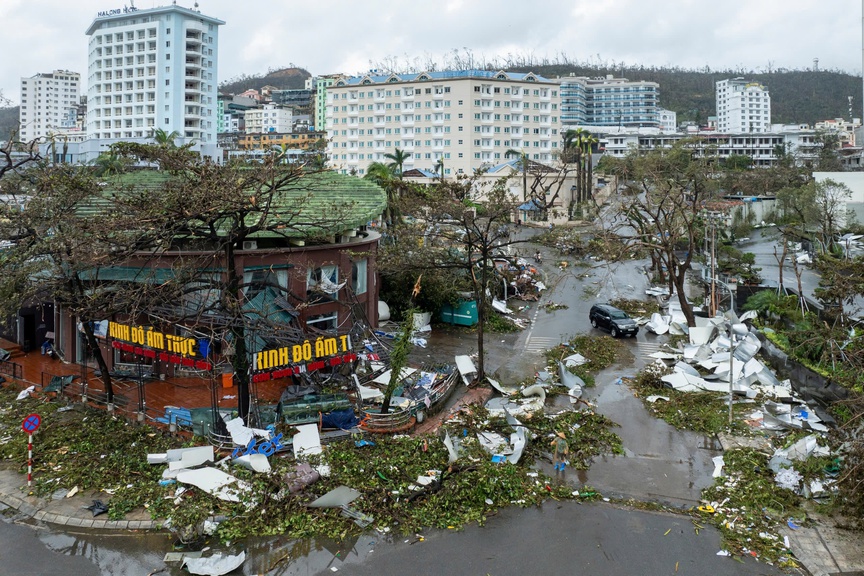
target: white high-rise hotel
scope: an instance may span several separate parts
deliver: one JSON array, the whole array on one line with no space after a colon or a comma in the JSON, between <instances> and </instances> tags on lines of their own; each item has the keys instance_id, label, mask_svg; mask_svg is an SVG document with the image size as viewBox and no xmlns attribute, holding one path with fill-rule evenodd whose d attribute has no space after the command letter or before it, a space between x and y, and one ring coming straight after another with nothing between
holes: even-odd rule
<instances>
[{"instance_id":1,"label":"white high-rise hotel","mask_svg":"<svg viewBox=\"0 0 864 576\"><path fill-rule=\"evenodd\" d=\"M551 164L560 147L558 84L534 74L468 70L396 75L376 75L339 79L327 88L326 128L330 142L328 149L331 166L343 172L354 170L362 176L371 162L390 162L384 156L397 148L409 154L402 170L419 169L434 171L439 161L443 161L444 175L470 174L474 169L507 161L506 151L513 150L539 162Z\"/></svg>"},{"instance_id":2,"label":"white high-rise hotel","mask_svg":"<svg viewBox=\"0 0 864 576\"><path fill-rule=\"evenodd\" d=\"M757 82L749 82L739 77L733 79L718 81L716 87L717 130L726 133L756 133L769 132L771 128L770 97L768 90L762 85Z\"/></svg>"},{"instance_id":3,"label":"white high-rise hotel","mask_svg":"<svg viewBox=\"0 0 864 576\"><path fill-rule=\"evenodd\" d=\"M223 21L203 15L198 11L173 5L150 9L117 9L99 13L86 32L89 37L87 112L87 139L83 144L84 159L93 159L111 144L120 141L152 142L153 132L158 129L179 134L175 141L178 145L190 142L205 156L216 155L218 31Z\"/></svg>"},{"instance_id":4,"label":"white high-rise hotel","mask_svg":"<svg viewBox=\"0 0 864 576\"><path fill-rule=\"evenodd\" d=\"M75 126L75 111L79 103L80 80L79 73L61 70L56 70L51 73L41 73L29 78L21 78L21 105L19 111L20 132L19 139L25 143Z\"/></svg>"}]
</instances>

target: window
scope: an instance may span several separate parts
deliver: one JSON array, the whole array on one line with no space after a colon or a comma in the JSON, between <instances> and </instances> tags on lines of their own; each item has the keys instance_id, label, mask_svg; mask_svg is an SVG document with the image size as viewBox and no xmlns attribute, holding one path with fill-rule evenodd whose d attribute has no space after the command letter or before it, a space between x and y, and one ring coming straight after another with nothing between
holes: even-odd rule
<instances>
[{"instance_id":1,"label":"window","mask_svg":"<svg viewBox=\"0 0 864 576\"><path fill-rule=\"evenodd\" d=\"M338 315L336 311L331 313L309 316L306 320L307 327L322 331L331 331L336 330L338 323Z\"/></svg>"},{"instance_id":2,"label":"window","mask_svg":"<svg viewBox=\"0 0 864 576\"><path fill-rule=\"evenodd\" d=\"M367 293L367 260L363 259L352 263L352 288L355 294L359 295Z\"/></svg>"},{"instance_id":3,"label":"window","mask_svg":"<svg viewBox=\"0 0 864 576\"><path fill-rule=\"evenodd\" d=\"M309 302L314 303L319 302L325 299L331 299L335 298L338 287L338 266L334 265L327 265L316 268L309 268L307 271L307 297L310 297Z\"/></svg>"}]
</instances>

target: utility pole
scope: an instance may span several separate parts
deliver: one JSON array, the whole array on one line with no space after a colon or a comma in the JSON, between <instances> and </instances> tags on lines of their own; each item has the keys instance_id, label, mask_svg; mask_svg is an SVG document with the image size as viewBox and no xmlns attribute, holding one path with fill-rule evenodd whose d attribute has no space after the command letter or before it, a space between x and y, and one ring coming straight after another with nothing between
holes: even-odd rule
<instances>
[{"instance_id":1,"label":"utility pole","mask_svg":"<svg viewBox=\"0 0 864 576\"><path fill-rule=\"evenodd\" d=\"M711 283L710 306L709 308L711 317L715 316L717 311L716 298L716 222L712 214L711 219L711 229L712 233L711 246Z\"/></svg>"}]
</instances>

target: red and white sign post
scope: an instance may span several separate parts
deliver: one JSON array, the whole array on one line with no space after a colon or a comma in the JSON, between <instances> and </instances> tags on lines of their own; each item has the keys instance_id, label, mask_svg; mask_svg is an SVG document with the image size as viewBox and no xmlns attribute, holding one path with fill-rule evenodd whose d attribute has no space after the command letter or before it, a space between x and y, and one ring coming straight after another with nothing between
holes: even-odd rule
<instances>
[{"instance_id":1,"label":"red and white sign post","mask_svg":"<svg viewBox=\"0 0 864 576\"><path fill-rule=\"evenodd\" d=\"M34 413L26 417L22 423L22 429L28 433L28 488L32 486L32 458L33 434L39 427L41 423L41 417L37 414Z\"/></svg>"}]
</instances>

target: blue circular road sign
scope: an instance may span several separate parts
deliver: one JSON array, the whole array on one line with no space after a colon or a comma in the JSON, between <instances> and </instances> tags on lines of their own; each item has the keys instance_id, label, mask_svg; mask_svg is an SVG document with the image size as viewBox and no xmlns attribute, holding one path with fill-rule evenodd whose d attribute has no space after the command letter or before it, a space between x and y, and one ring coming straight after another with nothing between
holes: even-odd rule
<instances>
[{"instance_id":1,"label":"blue circular road sign","mask_svg":"<svg viewBox=\"0 0 864 576\"><path fill-rule=\"evenodd\" d=\"M32 433L36 431L39 427L41 423L41 417L35 413L28 416L23 420L22 425L23 430L28 433Z\"/></svg>"}]
</instances>

